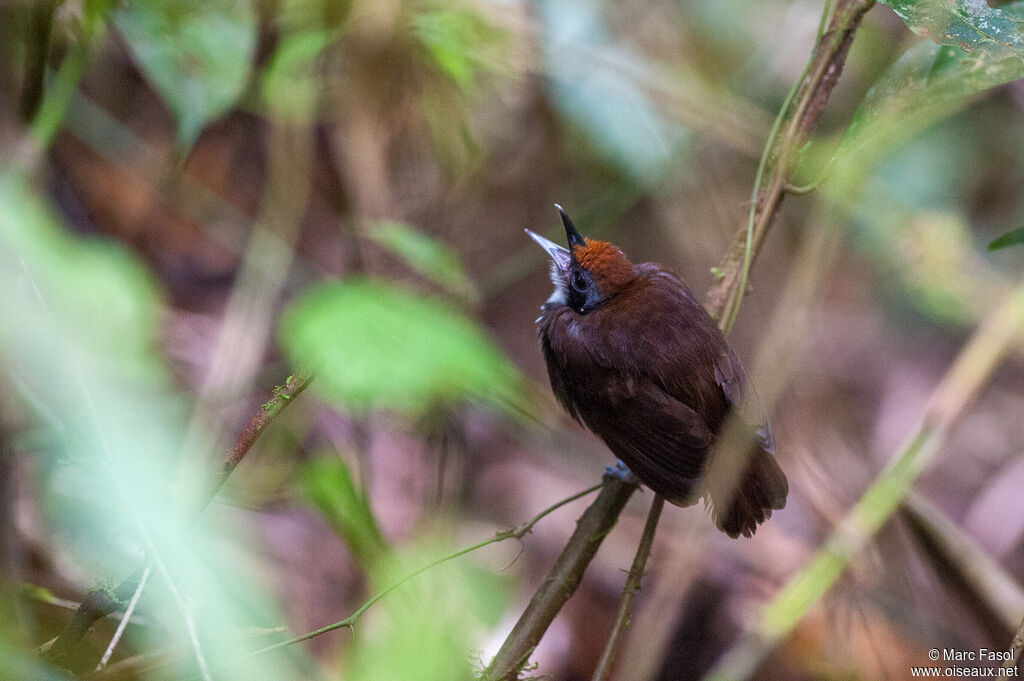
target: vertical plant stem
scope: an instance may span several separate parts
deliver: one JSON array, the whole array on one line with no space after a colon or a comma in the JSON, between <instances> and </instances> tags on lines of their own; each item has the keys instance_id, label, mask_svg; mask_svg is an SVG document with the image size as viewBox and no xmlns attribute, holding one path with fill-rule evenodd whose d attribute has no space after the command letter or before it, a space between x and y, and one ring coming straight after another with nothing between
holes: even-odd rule
<instances>
[{"instance_id":1,"label":"vertical plant stem","mask_svg":"<svg viewBox=\"0 0 1024 681\"><path fill-rule=\"evenodd\" d=\"M740 229L718 268L721 278L706 298L706 306L722 323L722 328L728 333L736 319L747 285L749 270L764 238L790 187L788 179L796 152L812 131L830 95L842 72L853 37L865 13L875 4L875 0L838 0L833 11L827 2L824 11L822 26L826 25L825 16L832 13L823 32L819 29L819 37L805 71L780 110L761 159L751 197L751 208L746 226Z\"/></svg>"},{"instance_id":2,"label":"vertical plant stem","mask_svg":"<svg viewBox=\"0 0 1024 681\"><path fill-rule=\"evenodd\" d=\"M640 541L626 582L623 589L616 616L608 641L592 677L592 681L606 681L612 678L612 671L627 630L631 622L633 604L637 594L640 590L646 564L651 551L656 530L664 504L664 498L657 494L652 503Z\"/></svg>"}]
</instances>

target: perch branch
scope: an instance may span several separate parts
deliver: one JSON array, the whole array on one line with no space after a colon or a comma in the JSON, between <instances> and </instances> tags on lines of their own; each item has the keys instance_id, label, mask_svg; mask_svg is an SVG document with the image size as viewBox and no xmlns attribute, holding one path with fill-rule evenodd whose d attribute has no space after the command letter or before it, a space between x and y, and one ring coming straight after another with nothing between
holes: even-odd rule
<instances>
[{"instance_id":1,"label":"perch branch","mask_svg":"<svg viewBox=\"0 0 1024 681\"><path fill-rule=\"evenodd\" d=\"M631 622L632 608L637 594L640 590L647 560L650 554L658 522L664 506L664 498L657 494L652 503L635 557L624 586L613 626L608 641L592 677L592 681L605 681L612 678L612 672L620 647Z\"/></svg>"},{"instance_id":2,"label":"perch branch","mask_svg":"<svg viewBox=\"0 0 1024 681\"><path fill-rule=\"evenodd\" d=\"M578 520L576 529L540 588L535 593L526 609L482 676L487 681L514 679L561 608L576 590L587 565L596 553L606 534L611 530L626 503L638 486L605 474L601 491L597 498Z\"/></svg>"}]
</instances>

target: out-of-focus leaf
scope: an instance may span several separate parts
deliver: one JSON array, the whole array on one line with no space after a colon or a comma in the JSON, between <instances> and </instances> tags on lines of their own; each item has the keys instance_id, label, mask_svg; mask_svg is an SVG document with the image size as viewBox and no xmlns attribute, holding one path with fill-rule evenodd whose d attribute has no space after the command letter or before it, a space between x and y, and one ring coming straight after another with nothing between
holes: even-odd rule
<instances>
[{"instance_id":1,"label":"out-of-focus leaf","mask_svg":"<svg viewBox=\"0 0 1024 681\"><path fill-rule=\"evenodd\" d=\"M538 6L545 33L542 40L546 72L549 76L555 102L569 120L578 125L594 147L626 175L643 184L655 183L667 168L677 148L686 138L685 131L677 125L670 125L660 114L648 95L638 85L632 74L646 68L641 57L610 39L602 17L600 4L583 0L543 0Z\"/></svg>"},{"instance_id":2,"label":"out-of-focus leaf","mask_svg":"<svg viewBox=\"0 0 1024 681\"><path fill-rule=\"evenodd\" d=\"M286 36L279 44L266 70L262 94L268 109L281 119L306 123L314 119L319 98L319 82L316 62L321 53L334 40L334 32L323 30L311 30Z\"/></svg>"},{"instance_id":3,"label":"out-of-focus leaf","mask_svg":"<svg viewBox=\"0 0 1024 681\"><path fill-rule=\"evenodd\" d=\"M416 415L435 405L476 400L510 411L523 408L521 390L524 380L478 325L441 300L421 297L401 288L371 280L352 280L318 287L298 299L285 314L281 334L283 346L297 365L312 367L319 375L313 387L343 408L354 410L387 409Z\"/></svg>"},{"instance_id":4,"label":"out-of-focus leaf","mask_svg":"<svg viewBox=\"0 0 1024 681\"><path fill-rule=\"evenodd\" d=\"M134 380L161 381L165 375L154 354L160 300L153 280L143 268L123 250L110 243L99 240L73 240L58 229L41 204L29 194L23 178L0 174L0 279L7 294L5 318L7 323L0 323L0 343L7 342L13 347L32 347L27 337L35 330L26 326L39 315L44 323L57 323L74 332L79 351L91 353L84 361L100 363L100 369L112 377L126 377ZM46 356L41 351L27 362L53 362ZM31 318L19 316L33 311ZM28 368L19 363L14 369Z\"/></svg>"},{"instance_id":5,"label":"out-of-focus leaf","mask_svg":"<svg viewBox=\"0 0 1024 681\"><path fill-rule=\"evenodd\" d=\"M353 681L468 681L476 677L472 665L472 655L485 644L487 635L497 623L507 603L508 589L505 580L491 572L460 561L453 561L428 570L405 584L374 607L356 626L364 635L353 639L353 646L346 658L344 678ZM404 553L387 562L371 575L378 589L395 583L416 569L451 551L449 546L433 545L421 541L417 551Z\"/></svg>"},{"instance_id":6,"label":"out-of-focus leaf","mask_svg":"<svg viewBox=\"0 0 1024 681\"><path fill-rule=\"evenodd\" d=\"M324 457L308 462L302 467L300 481L304 493L316 506L339 535L345 539L353 553L365 568L370 568L387 548L365 494L356 488L349 467L338 457Z\"/></svg>"},{"instance_id":7,"label":"out-of-focus leaf","mask_svg":"<svg viewBox=\"0 0 1024 681\"><path fill-rule=\"evenodd\" d=\"M237 633L256 616L273 622L280 618L252 580L256 558L221 541L211 542L203 528L195 526L187 492L205 483L181 476L182 436L187 427L188 406L175 391L154 343L162 303L151 277L138 260L110 242L71 235L33 192L33 186L23 174L0 170L0 290L4 291L3 313L0 317L0 369L11 392L36 419L42 446L31 453L39 506L47 511L54 546L61 547L62 559L90 571L101 582L124 573L145 554L161 565L163 588L147 590L147 610L161 615L159 645L189 647L188 640L197 640L211 664L221 664L218 655L237 655ZM255 663L244 660L217 669L223 679L296 677L294 671L281 668L281 655ZM0 650L0 667L14 678L33 678L28 667L19 672ZM181 600L171 599L168 586L174 586Z\"/></svg>"},{"instance_id":8,"label":"out-of-focus leaf","mask_svg":"<svg viewBox=\"0 0 1024 681\"><path fill-rule=\"evenodd\" d=\"M1024 12L1022 3L1017 2L998 8L990 7L986 0L880 0L892 8L912 31L939 44L954 46L970 52L979 51L996 60L1012 57L1024 60Z\"/></svg>"},{"instance_id":9,"label":"out-of-focus leaf","mask_svg":"<svg viewBox=\"0 0 1024 681\"><path fill-rule=\"evenodd\" d=\"M1005 234L992 241L988 246L988 250L993 251L1003 249L1015 245L1024 244L1024 226Z\"/></svg>"},{"instance_id":10,"label":"out-of-focus leaf","mask_svg":"<svg viewBox=\"0 0 1024 681\"><path fill-rule=\"evenodd\" d=\"M241 93L249 74L256 37L256 27L252 3L242 0L207 0L203 2L187 3L176 0L148 0L144 2L125 3L115 14L115 23L147 78L175 114L178 125L177 141L180 148L189 148L209 121L224 113L236 100Z\"/></svg>"},{"instance_id":11,"label":"out-of-focus leaf","mask_svg":"<svg viewBox=\"0 0 1024 681\"><path fill-rule=\"evenodd\" d=\"M366 231L368 236L392 252L403 258L413 268L450 292L466 300L472 301L477 299L477 293L473 284L467 277L457 254L445 244L403 223L389 221L376 224Z\"/></svg>"},{"instance_id":12,"label":"out-of-focus leaf","mask_svg":"<svg viewBox=\"0 0 1024 681\"><path fill-rule=\"evenodd\" d=\"M963 106L969 97L989 88L1024 77L1024 60L1019 57L996 59L982 51L967 53L956 47L938 45L922 41L910 48L873 86L858 109L836 153L828 186L833 194L840 196L849 195L878 161L929 126Z\"/></svg>"},{"instance_id":13,"label":"out-of-focus leaf","mask_svg":"<svg viewBox=\"0 0 1024 681\"><path fill-rule=\"evenodd\" d=\"M417 13L412 20L418 36L438 67L454 81L463 92L469 94L474 91L480 71L489 68L498 62L492 56L496 50L502 49L506 42L504 32L489 23L477 12L465 9L437 9Z\"/></svg>"}]
</instances>

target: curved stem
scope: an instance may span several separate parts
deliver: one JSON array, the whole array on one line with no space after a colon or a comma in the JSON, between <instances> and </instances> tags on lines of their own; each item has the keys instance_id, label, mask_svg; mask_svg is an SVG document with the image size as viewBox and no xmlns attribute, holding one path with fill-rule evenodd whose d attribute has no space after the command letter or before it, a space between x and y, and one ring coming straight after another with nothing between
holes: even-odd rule
<instances>
[{"instance_id":1,"label":"curved stem","mask_svg":"<svg viewBox=\"0 0 1024 681\"><path fill-rule=\"evenodd\" d=\"M437 566L482 548L511 538L522 539L540 520L560 508L599 489L601 485L597 484L561 500L545 509L526 522L514 528L498 533L492 537L442 557L417 569L373 596L365 602L350 615L344 619L315 630L252 652L247 657L258 655L311 639L317 636L342 628L352 628L363 614L379 601L419 575Z\"/></svg>"}]
</instances>

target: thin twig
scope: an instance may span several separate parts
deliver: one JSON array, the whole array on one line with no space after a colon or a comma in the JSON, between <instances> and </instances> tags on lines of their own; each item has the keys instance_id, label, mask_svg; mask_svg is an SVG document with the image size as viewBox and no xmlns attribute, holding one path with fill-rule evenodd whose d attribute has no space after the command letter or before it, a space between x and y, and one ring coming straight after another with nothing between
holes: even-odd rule
<instances>
[{"instance_id":1,"label":"thin twig","mask_svg":"<svg viewBox=\"0 0 1024 681\"><path fill-rule=\"evenodd\" d=\"M841 73L854 35L865 13L875 4L875 0L838 0L826 29L820 36L804 73L787 98L774 125L759 166L751 196L751 207L746 226L740 229L718 268L722 276L706 298L706 308L722 321L723 330L731 330L746 291L750 267L787 191L794 155L812 131ZM824 18L831 8L826 5Z\"/></svg>"},{"instance_id":2,"label":"thin twig","mask_svg":"<svg viewBox=\"0 0 1024 681\"><path fill-rule=\"evenodd\" d=\"M383 590L375 594L350 615L344 619L318 629L249 653L246 657L255 656L308 640L326 633L343 628L352 628L363 614L379 601L419 575L437 566L487 546L510 539L522 539L543 518L562 507L591 493L602 487L599 483L563 499L548 507L529 520L509 530L497 533L492 537L442 557L419 568Z\"/></svg>"},{"instance_id":3,"label":"thin twig","mask_svg":"<svg viewBox=\"0 0 1024 681\"><path fill-rule=\"evenodd\" d=\"M151 573L151 567L147 566L139 580L139 584L136 588L134 593L125 610L124 615L118 625L105 651L95 669L95 671L100 671L107 665L114 651L121 640L146 584Z\"/></svg>"},{"instance_id":4,"label":"thin twig","mask_svg":"<svg viewBox=\"0 0 1024 681\"><path fill-rule=\"evenodd\" d=\"M301 370L287 378L285 385L275 389L273 398L262 405L238 436L226 455L221 470L211 478L205 497L200 502L202 511L216 495L220 488L242 460L255 442L277 415L307 387L314 378L314 374L307 370Z\"/></svg>"},{"instance_id":5,"label":"thin twig","mask_svg":"<svg viewBox=\"0 0 1024 681\"><path fill-rule=\"evenodd\" d=\"M787 636L840 577L853 559L897 509L918 477L952 433L956 425L972 405L994 371L1024 335L1024 282L1002 304L990 314L961 351L932 395L921 423L891 459L889 464L834 530L830 537L805 567L790 580L764 612L757 627L742 638L705 678L711 681L737 681L751 677L767 654Z\"/></svg>"},{"instance_id":6,"label":"thin twig","mask_svg":"<svg viewBox=\"0 0 1024 681\"><path fill-rule=\"evenodd\" d=\"M1024 610L1024 590L1011 573L938 508L923 496L911 491L903 501L900 512L922 549L923 556L930 561L946 586L961 597L965 611L974 615L979 624L993 640L1001 640L1014 631Z\"/></svg>"},{"instance_id":7,"label":"thin twig","mask_svg":"<svg viewBox=\"0 0 1024 681\"><path fill-rule=\"evenodd\" d=\"M637 551L626 582L623 588L615 620L605 648L592 677L592 681L605 681L610 678L621 645L631 621L633 604L637 594L640 590L645 568L652 546L658 522L664 506L664 498L656 494L651 506Z\"/></svg>"}]
</instances>

